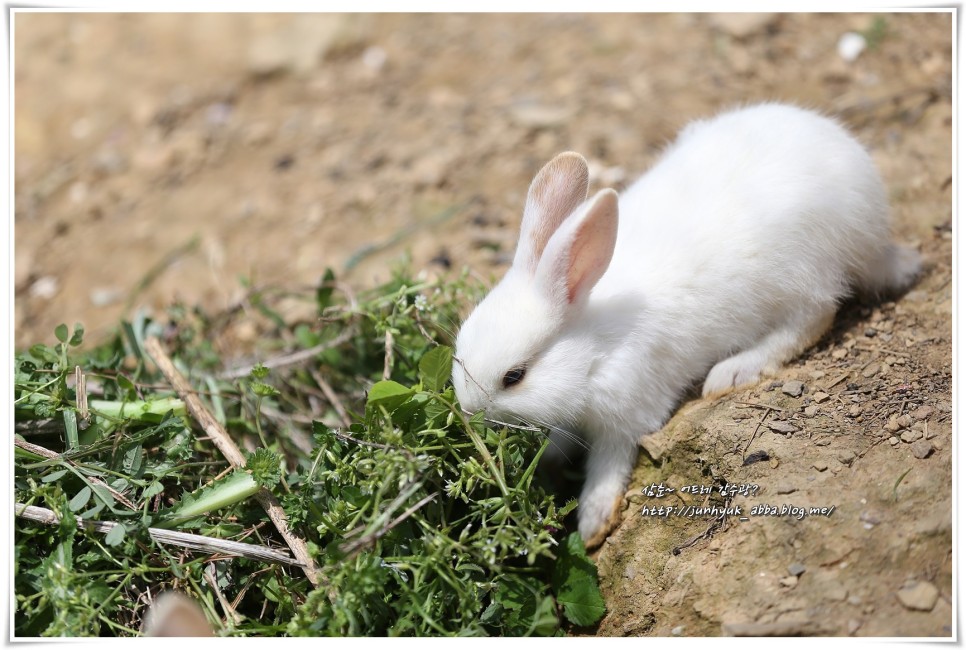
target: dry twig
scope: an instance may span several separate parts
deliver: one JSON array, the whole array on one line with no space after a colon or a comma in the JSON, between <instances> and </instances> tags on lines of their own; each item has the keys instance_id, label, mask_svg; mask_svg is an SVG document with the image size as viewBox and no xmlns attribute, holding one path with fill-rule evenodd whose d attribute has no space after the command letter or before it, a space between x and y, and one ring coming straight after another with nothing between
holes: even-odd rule
<instances>
[{"instance_id":1,"label":"dry twig","mask_svg":"<svg viewBox=\"0 0 966 650\"><path fill-rule=\"evenodd\" d=\"M162 373L185 403L189 412L211 438L222 454L233 467L243 467L246 461L240 450L221 425L214 417L193 390L187 381L175 367L156 337L149 337L145 342L146 351L152 356ZM293 534L288 525L287 517L277 498L266 489L262 487L256 497L300 563L308 579L314 586L318 586L324 579L314 561L309 554L305 543L302 539Z\"/></svg>"},{"instance_id":2,"label":"dry twig","mask_svg":"<svg viewBox=\"0 0 966 650\"><path fill-rule=\"evenodd\" d=\"M209 553L221 553L231 556L237 556L259 561L277 563L292 566L301 566L299 562L282 550L244 543L158 528L149 528L148 532L151 538L161 544L166 544ZM60 521L56 514L49 509L17 503L14 509L17 517L48 525L57 525ZM76 517L78 528L90 528L98 532L107 533L119 524L112 522L92 520L84 520Z\"/></svg>"}]
</instances>

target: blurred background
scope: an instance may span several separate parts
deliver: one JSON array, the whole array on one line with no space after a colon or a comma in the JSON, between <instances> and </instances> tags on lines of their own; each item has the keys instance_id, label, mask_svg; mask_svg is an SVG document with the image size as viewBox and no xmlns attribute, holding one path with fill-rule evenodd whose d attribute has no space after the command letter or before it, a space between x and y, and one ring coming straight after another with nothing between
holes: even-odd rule
<instances>
[{"instance_id":1,"label":"blurred background","mask_svg":"<svg viewBox=\"0 0 966 650\"><path fill-rule=\"evenodd\" d=\"M485 279L498 277L512 254L527 184L543 163L562 149L582 152L592 164L592 187L623 187L653 163L669 139L687 122L736 104L765 100L791 101L839 116L869 147L889 186L900 240L918 244L937 273L951 273L951 19L949 14L527 14L385 15L36 13L15 16L15 339L18 347L52 339L56 324L82 322L96 341L138 307L161 309L175 299L220 310L241 299L247 282L295 287L315 283L328 266L353 286L368 287L405 256L426 273L455 273L467 265Z\"/></svg>"}]
</instances>

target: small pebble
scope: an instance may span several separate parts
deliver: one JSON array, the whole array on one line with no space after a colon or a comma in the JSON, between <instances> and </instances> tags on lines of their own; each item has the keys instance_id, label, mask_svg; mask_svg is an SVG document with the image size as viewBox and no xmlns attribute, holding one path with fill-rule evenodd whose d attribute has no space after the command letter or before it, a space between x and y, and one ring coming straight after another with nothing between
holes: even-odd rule
<instances>
[{"instance_id":1,"label":"small pebble","mask_svg":"<svg viewBox=\"0 0 966 650\"><path fill-rule=\"evenodd\" d=\"M837 51L840 57L845 61L849 63L854 62L866 47L866 40L862 35L854 32L847 32L841 36L837 44Z\"/></svg>"},{"instance_id":2,"label":"small pebble","mask_svg":"<svg viewBox=\"0 0 966 650\"><path fill-rule=\"evenodd\" d=\"M877 513L870 511L864 511L859 517L862 522L871 526L877 525L881 522L881 518Z\"/></svg>"},{"instance_id":3,"label":"small pebble","mask_svg":"<svg viewBox=\"0 0 966 650\"><path fill-rule=\"evenodd\" d=\"M849 414L851 417L855 417L859 416L862 412L862 407L857 404L853 404L849 410Z\"/></svg>"},{"instance_id":4,"label":"small pebble","mask_svg":"<svg viewBox=\"0 0 966 650\"><path fill-rule=\"evenodd\" d=\"M891 436L888 441L890 445L894 446L898 444L899 444L900 440L896 437L895 436Z\"/></svg>"},{"instance_id":5,"label":"small pebble","mask_svg":"<svg viewBox=\"0 0 966 650\"><path fill-rule=\"evenodd\" d=\"M840 348L832 351L832 357L837 360L840 360L847 356L848 352L846 349Z\"/></svg>"},{"instance_id":6,"label":"small pebble","mask_svg":"<svg viewBox=\"0 0 966 650\"><path fill-rule=\"evenodd\" d=\"M796 562L788 565L787 570L790 575L797 577L801 575L806 572L806 567L801 563Z\"/></svg>"},{"instance_id":7,"label":"small pebble","mask_svg":"<svg viewBox=\"0 0 966 650\"><path fill-rule=\"evenodd\" d=\"M784 587L793 588L797 585L799 580L797 576L787 576L779 579L779 584Z\"/></svg>"},{"instance_id":8,"label":"small pebble","mask_svg":"<svg viewBox=\"0 0 966 650\"><path fill-rule=\"evenodd\" d=\"M911 426L912 420L908 414L903 414L897 418L897 424L902 428L907 428Z\"/></svg>"},{"instance_id":9,"label":"small pebble","mask_svg":"<svg viewBox=\"0 0 966 650\"><path fill-rule=\"evenodd\" d=\"M101 287L90 290L90 302L96 307L104 307L119 302L123 297L123 292L117 288Z\"/></svg>"},{"instance_id":10,"label":"small pebble","mask_svg":"<svg viewBox=\"0 0 966 650\"><path fill-rule=\"evenodd\" d=\"M780 483L776 488L776 492L779 494L789 494L793 493L797 491L797 487L787 483Z\"/></svg>"},{"instance_id":11,"label":"small pebble","mask_svg":"<svg viewBox=\"0 0 966 650\"><path fill-rule=\"evenodd\" d=\"M793 397L799 397L803 393L804 387L803 382L795 380L785 382L782 388L782 392Z\"/></svg>"},{"instance_id":12,"label":"small pebble","mask_svg":"<svg viewBox=\"0 0 966 650\"><path fill-rule=\"evenodd\" d=\"M850 619L847 624L847 629L850 636L855 634L858 631L862 624L861 620L855 619Z\"/></svg>"},{"instance_id":13,"label":"small pebble","mask_svg":"<svg viewBox=\"0 0 966 650\"><path fill-rule=\"evenodd\" d=\"M35 281L30 287L29 292L31 296L43 299L49 299L54 297L59 291L59 282L54 276L43 276Z\"/></svg>"},{"instance_id":14,"label":"small pebble","mask_svg":"<svg viewBox=\"0 0 966 650\"><path fill-rule=\"evenodd\" d=\"M681 625L679 625L673 628L672 627L671 634L674 636L681 636L683 633L685 628Z\"/></svg>"},{"instance_id":15,"label":"small pebble","mask_svg":"<svg viewBox=\"0 0 966 650\"><path fill-rule=\"evenodd\" d=\"M816 370L809 373L810 378L816 380L824 378L826 374L825 372L820 370Z\"/></svg>"},{"instance_id":16,"label":"small pebble","mask_svg":"<svg viewBox=\"0 0 966 650\"><path fill-rule=\"evenodd\" d=\"M919 421L927 419L934 412L933 408L927 405L924 405L913 411L911 415L914 419Z\"/></svg>"},{"instance_id":17,"label":"small pebble","mask_svg":"<svg viewBox=\"0 0 966 650\"><path fill-rule=\"evenodd\" d=\"M814 393L813 398L816 403L820 403L824 402L828 400L830 396L824 392L821 391Z\"/></svg>"},{"instance_id":18,"label":"small pebble","mask_svg":"<svg viewBox=\"0 0 966 650\"><path fill-rule=\"evenodd\" d=\"M870 338L875 337L878 332L875 328L871 327L866 328L866 329L864 333L866 337Z\"/></svg>"},{"instance_id":19,"label":"small pebble","mask_svg":"<svg viewBox=\"0 0 966 650\"><path fill-rule=\"evenodd\" d=\"M828 464L823 461L817 461L811 466L815 469L820 472L825 472L828 468Z\"/></svg>"},{"instance_id":20,"label":"small pebble","mask_svg":"<svg viewBox=\"0 0 966 650\"><path fill-rule=\"evenodd\" d=\"M795 433L799 430L796 426L786 421L775 420L766 424L773 432L787 434Z\"/></svg>"},{"instance_id":21,"label":"small pebble","mask_svg":"<svg viewBox=\"0 0 966 650\"><path fill-rule=\"evenodd\" d=\"M899 430L898 418L896 415L892 415L884 426L887 431L894 433Z\"/></svg>"},{"instance_id":22,"label":"small pebble","mask_svg":"<svg viewBox=\"0 0 966 650\"><path fill-rule=\"evenodd\" d=\"M872 362L867 365L863 368L862 373L863 377L867 378L871 378L879 372L881 366L880 366L879 362Z\"/></svg>"},{"instance_id":23,"label":"small pebble","mask_svg":"<svg viewBox=\"0 0 966 650\"><path fill-rule=\"evenodd\" d=\"M846 465L850 465L856 459L856 454L850 450L842 450L837 453L837 458L842 464Z\"/></svg>"},{"instance_id":24,"label":"small pebble","mask_svg":"<svg viewBox=\"0 0 966 650\"><path fill-rule=\"evenodd\" d=\"M819 410L817 406L813 405L806 407L803 411L806 417L815 417L818 413Z\"/></svg>"},{"instance_id":25,"label":"small pebble","mask_svg":"<svg viewBox=\"0 0 966 650\"><path fill-rule=\"evenodd\" d=\"M938 599L939 593L937 588L929 582L921 581L912 581L907 583L895 593L902 605L908 609L920 611L931 611L934 607Z\"/></svg>"},{"instance_id":26,"label":"small pebble","mask_svg":"<svg viewBox=\"0 0 966 650\"><path fill-rule=\"evenodd\" d=\"M922 433L917 431L908 430L903 432L900 436L901 440L906 443L910 443L914 442L922 437Z\"/></svg>"},{"instance_id":27,"label":"small pebble","mask_svg":"<svg viewBox=\"0 0 966 650\"><path fill-rule=\"evenodd\" d=\"M931 454L934 448L931 442L926 440L921 440L912 444L911 449L913 456L918 459L925 459Z\"/></svg>"},{"instance_id":28,"label":"small pebble","mask_svg":"<svg viewBox=\"0 0 966 650\"><path fill-rule=\"evenodd\" d=\"M862 600L859 596L855 595L850 595L847 600L849 604L854 606L858 606L862 604Z\"/></svg>"}]
</instances>

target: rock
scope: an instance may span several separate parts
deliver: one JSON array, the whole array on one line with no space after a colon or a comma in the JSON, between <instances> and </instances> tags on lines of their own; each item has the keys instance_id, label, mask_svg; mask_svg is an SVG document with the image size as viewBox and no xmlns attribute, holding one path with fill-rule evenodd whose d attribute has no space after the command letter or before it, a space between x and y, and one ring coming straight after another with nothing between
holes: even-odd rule
<instances>
[{"instance_id":1,"label":"rock","mask_svg":"<svg viewBox=\"0 0 966 650\"><path fill-rule=\"evenodd\" d=\"M897 423L899 427L904 428L908 428L912 425L912 420L908 414L903 414L897 418Z\"/></svg>"},{"instance_id":2,"label":"rock","mask_svg":"<svg viewBox=\"0 0 966 650\"><path fill-rule=\"evenodd\" d=\"M816 380L824 378L826 374L824 371L816 370L809 373L809 377L814 380Z\"/></svg>"},{"instance_id":3,"label":"rock","mask_svg":"<svg viewBox=\"0 0 966 650\"><path fill-rule=\"evenodd\" d=\"M855 619L850 619L847 624L847 631L850 636L855 634L860 628L862 624L861 620Z\"/></svg>"},{"instance_id":4,"label":"rock","mask_svg":"<svg viewBox=\"0 0 966 650\"><path fill-rule=\"evenodd\" d=\"M917 431L912 430L908 430L903 432L900 436L901 440L906 443L910 443L914 442L918 440L922 437L922 433Z\"/></svg>"},{"instance_id":5,"label":"rock","mask_svg":"<svg viewBox=\"0 0 966 650\"><path fill-rule=\"evenodd\" d=\"M841 360L848 355L848 350L841 348L832 351L832 357L837 360Z\"/></svg>"},{"instance_id":6,"label":"rock","mask_svg":"<svg viewBox=\"0 0 966 650\"><path fill-rule=\"evenodd\" d=\"M764 31L776 18L776 14L772 13L719 13L708 16L712 27L719 31L723 32L736 39L741 40L747 38L752 35Z\"/></svg>"},{"instance_id":7,"label":"rock","mask_svg":"<svg viewBox=\"0 0 966 650\"><path fill-rule=\"evenodd\" d=\"M793 397L798 397L804 392L804 386L803 382L794 380L783 383L782 392Z\"/></svg>"},{"instance_id":8,"label":"rock","mask_svg":"<svg viewBox=\"0 0 966 650\"><path fill-rule=\"evenodd\" d=\"M892 415L884 426L884 429L890 432L894 433L899 430L898 417L897 415Z\"/></svg>"},{"instance_id":9,"label":"rock","mask_svg":"<svg viewBox=\"0 0 966 650\"><path fill-rule=\"evenodd\" d=\"M362 53L362 62L365 67L372 72L376 73L382 70L388 60L388 56L386 52L382 47L376 46L370 46Z\"/></svg>"},{"instance_id":10,"label":"rock","mask_svg":"<svg viewBox=\"0 0 966 650\"><path fill-rule=\"evenodd\" d=\"M849 32L842 35L837 44L837 51L840 57L845 61L849 63L854 62L866 47L866 40L862 35L854 32Z\"/></svg>"},{"instance_id":11,"label":"rock","mask_svg":"<svg viewBox=\"0 0 966 650\"><path fill-rule=\"evenodd\" d=\"M60 291L59 282L54 276L43 276L36 280L30 287L29 292L30 296L48 300L54 297Z\"/></svg>"},{"instance_id":12,"label":"rock","mask_svg":"<svg viewBox=\"0 0 966 650\"><path fill-rule=\"evenodd\" d=\"M683 634L684 630L684 626L679 625L673 628L672 627L671 634L674 636L680 636Z\"/></svg>"},{"instance_id":13,"label":"rock","mask_svg":"<svg viewBox=\"0 0 966 650\"><path fill-rule=\"evenodd\" d=\"M829 399L830 395L824 392L820 391L813 394L813 398L816 403L823 403Z\"/></svg>"},{"instance_id":14,"label":"rock","mask_svg":"<svg viewBox=\"0 0 966 650\"><path fill-rule=\"evenodd\" d=\"M910 581L897 591L896 595L901 604L908 609L919 611L930 611L934 608L939 596L939 592L937 588L929 582L921 581Z\"/></svg>"},{"instance_id":15,"label":"rock","mask_svg":"<svg viewBox=\"0 0 966 650\"><path fill-rule=\"evenodd\" d=\"M777 494L789 494L793 493L797 491L797 487L787 483L781 483L776 486L776 490Z\"/></svg>"},{"instance_id":16,"label":"rock","mask_svg":"<svg viewBox=\"0 0 966 650\"><path fill-rule=\"evenodd\" d=\"M860 514L859 520L864 523L873 526L877 525L881 523L881 518L879 514L875 512L871 511L865 511Z\"/></svg>"},{"instance_id":17,"label":"rock","mask_svg":"<svg viewBox=\"0 0 966 650\"><path fill-rule=\"evenodd\" d=\"M921 440L912 444L911 449L913 456L918 459L925 459L931 454L934 448L932 442L925 440Z\"/></svg>"},{"instance_id":18,"label":"rock","mask_svg":"<svg viewBox=\"0 0 966 650\"><path fill-rule=\"evenodd\" d=\"M818 414L819 410L818 406L813 405L806 407L803 411L805 416L810 418L814 417Z\"/></svg>"},{"instance_id":19,"label":"rock","mask_svg":"<svg viewBox=\"0 0 966 650\"><path fill-rule=\"evenodd\" d=\"M878 332L875 328L871 327L869 327L865 329L864 333L866 337L870 338L875 337Z\"/></svg>"},{"instance_id":20,"label":"rock","mask_svg":"<svg viewBox=\"0 0 966 650\"><path fill-rule=\"evenodd\" d=\"M90 302L96 307L103 307L119 302L123 296L123 291L115 287L97 287L90 290Z\"/></svg>"},{"instance_id":21,"label":"rock","mask_svg":"<svg viewBox=\"0 0 966 650\"><path fill-rule=\"evenodd\" d=\"M797 585L799 580L797 576L787 576L779 579L779 584L784 587L793 588Z\"/></svg>"},{"instance_id":22,"label":"rock","mask_svg":"<svg viewBox=\"0 0 966 650\"><path fill-rule=\"evenodd\" d=\"M828 464L823 461L817 461L811 466L815 469L820 472L825 472L828 468Z\"/></svg>"},{"instance_id":23,"label":"rock","mask_svg":"<svg viewBox=\"0 0 966 650\"><path fill-rule=\"evenodd\" d=\"M837 455L837 459L843 464L848 466L852 464L856 457L856 454L850 450L840 450Z\"/></svg>"},{"instance_id":24,"label":"rock","mask_svg":"<svg viewBox=\"0 0 966 650\"><path fill-rule=\"evenodd\" d=\"M928 418L933 414L934 410L933 408L927 405L924 405L913 411L911 415L913 419L919 421L924 420Z\"/></svg>"},{"instance_id":25,"label":"rock","mask_svg":"<svg viewBox=\"0 0 966 650\"><path fill-rule=\"evenodd\" d=\"M775 420L766 424L773 432L785 434L790 434L799 431L798 427L791 423L786 421Z\"/></svg>"},{"instance_id":26,"label":"rock","mask_svg":"<svg viewBox=\"0 0 966 650\"><path fill-rule=\"evenodd\" d=\"M300 14L289 17L281 24L253 37L248 46L247 65L250 74L259 77L288 72L305 73L313 70L328 53L351 48L363 44L365 17L357 14L329 13L325 14Z\"/></svg>"},{"instance_id":27,"label":"rock","mask_svg":"<svg viewBox=\"0 0 966 650\"><path fill-rule=\"evenodd\" d=\"M879 362L873 362L866 365L863 369L861 374L866 378L870 378L877 374L881 367Z\"/></svg>"},{"instance_id":28,"label":"rock","mask_svg":"<svg viewBox=\"0 0 966 650\"><path fill-rule=\"evenodd\" d=\"M862 407L857 404L853 404L849 409L849 415L854 418L859 416L862 412Z\"/></svg>"},{"instance_id":29,"label":"rock","mask_svg":"<svg viewBox=\"0 0 966 650\"><path fill-rule=\"evenodd\" d=\"M550 128L564 125L571 115L570 111L564 107L543 105L530 101L521 101L510 106L510 119L519 126L530 128Z\"/></svg>"},{"instance_id":30,"label":"rock","mask_svg":"<svg viewBox=\"0 0 966 650\"><path fill-rule=\"evenodd\" d=\"M894 446L898 444L899 444L900 440L896 437L895 436L891 436L888 441L890 445Z\"/></svg>"},{"instance_id":31,"label":"rock","mask_svg":"<svg viewBox=\"0 0 966 650\"><path fill-rule=\"evenodd\" d=\"M792 576L798 577L806 572L806 566L800 563L796 562L788 565L787 569L788 573Z\"/></svg>"}]
</instances>

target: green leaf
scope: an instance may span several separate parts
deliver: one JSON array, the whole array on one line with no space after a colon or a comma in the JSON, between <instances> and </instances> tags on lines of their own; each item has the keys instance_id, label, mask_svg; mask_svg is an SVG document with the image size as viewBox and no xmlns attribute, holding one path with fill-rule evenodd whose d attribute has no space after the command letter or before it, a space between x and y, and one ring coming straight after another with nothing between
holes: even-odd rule
<instances>
[{"instance_id":1,"label":"green leaf","mask_svg":"<svg viewBox=\"0 0 966 650\"><path fill-rule=\"evenodd\" d=\"M79 445L79 441L77 419L76 411L73 409L64 409L62 413L65 426L65 434L68 450L76 449Z\"/></svg>"},{"instance_id":2,"label":"green leaf","mask_svg":"<svg viewBox=\"0 0 966 650\"><path fill-rule=\"evenodd\" d=\"M66 343L68 340L68 329L66 325L62 323L56 327L54 332L57 339L62 343Z\"/></svg>"},{"instance_id":3,"label":"green leaf","mask_svg":"<svg viewBox=\"0 0 966 650\"><path fill-rule=\"evenodd\" d=\"M331 268L327 267L316 291L316 300L317 308L320 313L330 306L334 287L333 283L335 279L335 274Z\"/></svg>"},{"instance_id":4,"label":"green leaf","mask_svg":"<svg viewBox=\"0 0 966 650\"><path fill-rule=\"evenodd\" d=\"M44 483L50 483L58 481L61 478L68 473L69 470L65 469L55 471L45 475L40 479Z\"/></svg>"},{"instance_id":5,"label":"green leaf","mask_svg":"<svg viewBox=\"0 0 966 650\"><path fill-rule=\"evenodd\" d=\"M551 581L558 602L563 608L566 618L574 624L580 626L588 626L596 624L602 617L606 610L604 602L599 590L597 568L587 556L584 544L579 534L575 532L570 534L565 540L559 551L558 558L554 566Z\"/></svg>"},{"instance_id":6,"label":"green leaf","mask_svg":"<svg viewBox=\"0 0 966 650\"><path fill-rule=\"evenodd\" d=\"M254 453L247 454L246 467L252 474L256 481L262 486L270 489L276 485L281 479L281 465L282 459L278 454L263 448L257 448Z\"/></svg>"},{"instance_id":7,"label":"green leaf","mask_svg":"<svg viewBox=\"0 0 966 650\"><path fill-rule=\"evenodd\" d=\"M200 490L193 494L187 495L167 513L162 522L157 525L163 528L170 528L194 519L206 513L217 510L244 501L259 491L260 485L249 472L242 470L235 470L234 472L211 485Z\"/></svg>"},{"instance_id":8,"label":"green leaf","mask_svg":"<svg viewBox=\"0 0 966 650\"><path fill-rule=\"evenodd\" d=\"M68 504L70 511L75 513L80 511L89 501L92 495L92 489L88 486L84 486L74 497Z\"/></svg>"},{"instance_id":9,"label":"green leaf","mask_svg":"<svg viewBox=\"0 0 966 650\"><path fill-rule=\"evenodd\" d=\"M440 345L423 355L419 363L419 372L420 380L427 389L433 391L441 391L451 374L453 350L449 346Z\"/></svg>"},{"instance_id":10,"label":"green leaf","mask_svg":"<svg viewBox=\"0 0 966 650\"><path fill-rule=\"evenodd\" d=\"M79 346L83 342L83 338L85 330L83 325L80 323L75 323L74 330L69 342L69 346Z\"/></svg>"},{"instance_id":11,"label":"green leaf","mask_svg":"<svg viewBox=\"0 0 966 650\"><path fill-rule=\"evenodd\" d=\"M122 542L126 534L126 527L122 524L118 523L105 535L105 543L109 546L116 546Z\"/></svg>"},{"instance_id":12,"label":"green leaf","mask_svg":"<svg viewBox=\"0 0 966 650\"><path fill-rule=\"evenodd\" d=\"M150 484L142 491L141 498L145 500L149 499L164 491L164 487L159 481L155 481Z\"/></svg>"},{"instance_id":13,"label":"green leaf","mask_svg":"<svg viewBox=\"0 0 966 650\"><path fill-rule=\"evenodd\" d=\"M414 391L392 380L384 380L373 385L369 392L367 400L367 406L383 406L390 412L407 401L412 395Z\"/></svg>"}]
</instances>

